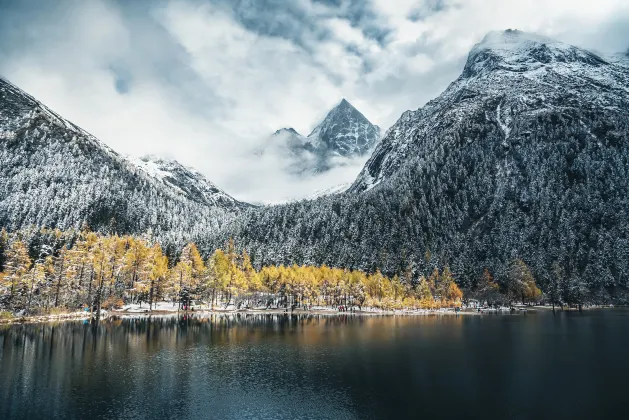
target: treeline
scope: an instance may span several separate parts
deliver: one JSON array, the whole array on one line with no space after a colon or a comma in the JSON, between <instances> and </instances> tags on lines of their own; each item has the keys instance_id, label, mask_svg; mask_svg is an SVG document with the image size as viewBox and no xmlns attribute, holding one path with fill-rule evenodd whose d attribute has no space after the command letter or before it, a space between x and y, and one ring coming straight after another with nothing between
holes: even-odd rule
<instances>
[{"instance_id":1,"label":"treeline","mask_svg":"<svg viewBox=\"0 0 629 420\"><path fill-rule=\"evenodd\" d=\"M22 231L9 234L4 229L0 234L0 307L5 310L33 313L87 307L94 309L120 306L124 303L146 303L149 308L159 301L169 301L177 305L185 305L200 299L212 308L289 307L312 305L355 307L361 308L365 306L385 309L450 307L460 305L463 297L448 266L415 279L408 274L389 278L377 270L373 273L322 266L267 266L256 270L247 252L237 252L233 241L227 242L225 250L218 249L205 260L193 243L186 245L176 259L169 260L158 243L146 237L103 235L87 230L77 231L42 230L37 233Z\"/></svg>"},{"instance_id":2,"label":"treeline","mask_svg":"<svg viewBox=\"0 0 629 420\"><path fill-rule=\"evenodd\" d=\"M238 252L233 240L229 240L224 249L218 249L204 259L194 243L187 244L177 256L167 256L159 244L148 235L136 236L102 235L85 229L78 231L42 230L34 231L22 230L10 234L5 230L0 231L0 309L15 312L36 313L79 309L85 307L92 309L119 307L126 303L144 304L153 309L157 302L166 301L181 307L195 301L202 301L211 308L290 308L314 305L392 309L429 309L458 306L473 299L484 305L508 305L516 302L539 303L543 297L528 266L521 260L515 260L506 284L498 285L486 269L475 289L465 290L465 298L449 267L435 268L429 273L416 275L411 268L393 276L386 276L378 269L371 273L325 266L289 265L255 267L246 251Z\"/></svg>"}]
</instances>

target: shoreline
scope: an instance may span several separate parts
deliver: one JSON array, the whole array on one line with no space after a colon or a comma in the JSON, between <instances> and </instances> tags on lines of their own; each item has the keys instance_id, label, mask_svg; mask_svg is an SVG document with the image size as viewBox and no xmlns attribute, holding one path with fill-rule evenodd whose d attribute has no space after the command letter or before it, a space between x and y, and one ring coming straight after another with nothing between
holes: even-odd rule
<instances>
[{"instance_id":1,"label":"shoreline","mask_svg":"<svg viewBox=\"0 0 629 420\"><path fill-rule=\"evenodd\" d=\"M480 315L484 314L467 309L457 312L452 308L447 309L429 310L397 310L393 311L377 310L367 310L347 312L330 309L314 309L310 310L296 309L292 311L284 311L284 309L211 310L207 309L182 311L158 309L151 311L147 310L131 309L104 311L101 315L101 321L117 317L124 317L177 316L192 316L197 315L205 317L211 316L271 315L302 316L306 315L321 316L337 316L341 315L360 316L435 316ZM61 314L41 315L0 319L0 325L25 324L90 320L90 314L83 312L72 312Z\"/></svg>"},{"instance_id":2,"label":"shoreline","mask_svg":"<svg viewBox=\"0 0 629 420\"><path fill-rule=\"evenodd\" d=\"M102 321L112 318L143 317L160 316L158 317L190 316L199 315L200 317L215 316L280 315L291 316L336 316L345 315L362 317L381 316L453 316L464 315L468 316L491 315L522 315L528 313L552 311L552 306L541 305L530 307L517 307L514 312L504 308L479 311L474 308L466 308L456 312L454 308L437 309L431 310L427 309L409 310L381 310L373 308L368 308L358 311L338 311L337 309L319 308L309 310L299 309L285 311L283 308L265 309L208 309L188 310L156 309L152 310L137 308L127 308L119 310L103 311L100 317ZM43 323L90 320L90 314L83 311L68 312L68 313L8 318L0 319L0 325ZM614 309L619 307L613 306L594 306L582 309L584 311L602 309ZM562 312L575 312L579 310L575 308L564 308ZM556 308L555 312L561 312L561 308Z\"/></svg>"}]
</instances>

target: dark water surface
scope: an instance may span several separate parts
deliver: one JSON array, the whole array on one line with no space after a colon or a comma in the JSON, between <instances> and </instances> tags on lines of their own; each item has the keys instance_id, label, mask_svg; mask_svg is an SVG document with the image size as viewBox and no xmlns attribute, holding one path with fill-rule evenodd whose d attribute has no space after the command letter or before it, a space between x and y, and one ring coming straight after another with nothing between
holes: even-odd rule
<instances>
[{"instance_id":1,"label":"dark water surface","mask_svg":"<svg viewBox=\"0 0 629 420\"><path fill-rule=\"evenodd\" d=\"M567 418L629 418L627 385L629 380L629 312L625 310L598 310L581 313L537 313L515 316L355 317L321 317L255 316L200 318L133 318L101 322L95 329L80 322L0 326L0 419L119 419L179 419L198 418L221 419L319 419L512 418L516 419Z\"/></svg>"}]
</instances>

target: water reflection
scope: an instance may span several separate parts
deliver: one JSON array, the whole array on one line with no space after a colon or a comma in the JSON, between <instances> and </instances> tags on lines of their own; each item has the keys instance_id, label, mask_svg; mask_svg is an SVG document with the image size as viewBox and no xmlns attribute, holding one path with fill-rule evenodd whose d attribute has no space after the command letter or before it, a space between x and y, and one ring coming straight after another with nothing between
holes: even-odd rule
<instances>
[{"instance_id":1,"label":"water reflection","mask_svg":"<svg viewBox=\"0 0 629 420\"><path fill-rule=\"evenodd\" d=\"M603 416L621 408L623 381L629 371L626 359L628 317L624 311L592 312L578 317L572 314L511 316L384 317L257 315L122 318L105 320L95 327L79 322L22 325L0 327L0 418L164 418L269 419L433 417L463 416L467 418L488 416L525 418L542 413L563 417Z\"/></svg>"}]
</instances>

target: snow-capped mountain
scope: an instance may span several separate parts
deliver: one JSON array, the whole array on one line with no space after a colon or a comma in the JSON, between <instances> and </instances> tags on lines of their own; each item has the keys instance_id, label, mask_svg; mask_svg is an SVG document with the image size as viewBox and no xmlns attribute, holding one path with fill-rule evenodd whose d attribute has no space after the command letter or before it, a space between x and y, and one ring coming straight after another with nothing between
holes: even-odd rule
<instances>
[{"instance_id":1,"label":"snow-capped mountain","mask_svg":"<svg viewBox=\"0 0 629 420\"><path fill-rule=\"evenodd\" d=\"M224 229L262 263L308 263L383 271L394 274L412 266L416 274L429 272L435 267L449 265L461 285L472 288L487 268L499 283L507 281L514 259L526 261L544 292L558 295L563 302L629 302L629 67L615 60L610 60L584 49L536 35L511 30L488 34L470 53L461 75L439 96L416 111L408 111L388 130L348 193L245 213ZM225 238L225 232L213 240Z\"/></svg>"},{"instance_id":2,"label":"snow-capped mountain","mask_svg":"<svg viewBox=\"0 0 629 420\"><path fill-rule=\"evenodd\" d=\"M362 114L344 98L340 103L328 113L324 120L308 135L315 153L328 156L336 156L347 157L362 156L371 151L379 139L380 133L379 127L370 123Z\"/></svg>"},{"instance_id":3,"label":"snow-capped mountain","mask_svg":"<svg viewBox=\"0 0 629 420\"><path fill-rule=\"evenodd\" d=\"M152 177L177 190L193 201L210 206L219 207L225 209L232 209L236 211L249 206L247 203L242 203L230 196L211 182L202 174L193 168L183 166L175 160L151 155L147 155L140 158L130 158L131 162Z\"/></svg>"},{"instance_id":4,"label":"snow-capped mountain","mask_svg":"<svg viewBox=\"0 0 629 420\"><path fill-rule=\"evenodd\" d=\"M319 123L307 137L302 135L292 128L283 128L276 131L258 153L266 153L270 148L285 160L287 169L294 173L309 174L323 172L337 166L346 164L351 159L368 155L376 145L380 137L380 128L372 123L344 98L340 103L331 110L320 124Z\"/></svg>"},{"instance_id":5,"label":"snow-capped mountain","mask_svg":"<svg viewBox=\"0 0 629 420\"><path fill-rule=\"evenodd\" d=\"M79 227L85 222L94 230L112 230L122 233L152 231L163 240L181 241L210 232L248 206L233 199L210 183L198 172L186 169L176 162L146 159L132 162L119 155L93 136L55 113L29 95L5 80L0 79L0 226L15 229L31 225L64 228Z\"/></svg>"},{"instance_id":6,"label":"snow-capped mountain","mask_svg":"<svg viewBox=\"0 0 629 420\"><path fill-rule=\"evenodd\" d=\"M387 132L350 190L354 192L364 191L390 177L408 160L407 155L412 156L422 153L432 154L438 152L438 148L457 141L463 136L466 142L472 141L466 128L470 123L470 118L478 119L477 124L488 122L499 128L503 136L503 146L506 150L514 139L516 131L523 130L517 120L529 119L561 109L573 109L579 106L606 108L626 105L627 79L627 69L605 60L592 52L544 37L515 30L508 30L504 32L491 32L471 50L462 74L442 95L416 111L407 111Z\"/></svg>"}]
</instances>

